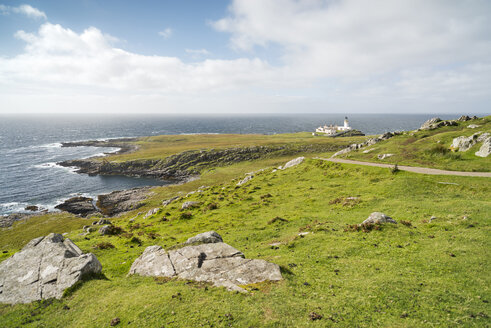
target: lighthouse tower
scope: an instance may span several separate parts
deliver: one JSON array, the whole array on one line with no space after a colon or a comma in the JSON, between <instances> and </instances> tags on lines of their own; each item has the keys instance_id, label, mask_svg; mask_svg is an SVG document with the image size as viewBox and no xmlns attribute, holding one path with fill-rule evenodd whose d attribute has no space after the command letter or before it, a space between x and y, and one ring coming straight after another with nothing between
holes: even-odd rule
<instances>
[{"instance_id":1,"label":"lighthouse tower","mask_svg":"<svg viewBox=\"0 0 491 328\"><path fill-rule=\"evenodd\" d=\"M348 119L349 118L345 117L344 122L344 128L347 129L349 128L349 124Z\"/></svg>"}]
</instances>

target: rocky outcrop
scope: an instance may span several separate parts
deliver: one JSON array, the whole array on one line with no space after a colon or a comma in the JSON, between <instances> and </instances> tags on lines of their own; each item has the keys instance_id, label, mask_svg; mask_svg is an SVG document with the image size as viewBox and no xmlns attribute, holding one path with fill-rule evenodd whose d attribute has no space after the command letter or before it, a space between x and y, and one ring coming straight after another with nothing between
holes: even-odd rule
<instances>
[{"instance_id":1,"label":"rocky outcrop","mask_svg":"<svg viewBox=\"0 0 491 328\"><path fill-rule=\"evenodd\" d=\"M143 204L142 201L148 197L150 193L150 187L144 187L142 188L135 188L127 190L117 191L112 192L108 194L100 195L98 196L97 205L98 209L105 215L111 216L128 211L136 209L144 205Z\"/></svg>"},{"instance_id":2,"label":"rocky outcrop","mask_svg":"<svg viewBox=\"0 0 491 328\"><path fill-rule=\"evenodd\" d=\"M466 115L463 115L457 119L457 121L461 121L461 122L477 119L479 118L476 116L470 117Z\"/></svg>"},{"instance_id":3,"label":"rocky outcrop","mask_svg":"<svg viewBox=\"0 0 491 328\"><path fill-rule=\"evenodd\" d=\"M488 137L487 139L483 141L483 143L480 148L476 153L475 151L475 155L479 157L488 157L491 152L491 137Z\"/></svg>"},{"instance_id":4,"label":"rocky outcrop","mask_svg":"<svg viewBox=\"0 0 491 328\"><path fill-rule=\"evenodd\" d=\"M468 150L474 146L478 141L479 134L477 133L476 133L471 136L468 137L462 136L454 138L451 145L451 150L464 152Z\"/></svg>"},{"instance_id":5,"label":"rocky outcrop","mask_svg":"<svg viewBox=\"0 0 491 328\"><path fill-rule=\"evenodd\" d=\"M45 237L41 237L31 240L22 250L6 260L0 263L0 302L9 304L24 303L50 298L61 298L65 289L71 287L86 275L101 273L102 266L93 253L85 254L69 239L64 239L62 235L53 233Z\"/></svg>"},{"instance_id":6,"label":"rocky outcrop","mask_svg":"<svg viewBox=\"0 0 491 328\"><path fill-rule=\"evenodd\" d=\"M393 219L391 217L387 216L383 213L379 212L374 212L370 214L368 218L361 223L362 225L371 224L379 224L390 223L397 224L397 222Z\"/></svg>"},{"instance_id":7,"label":"rocky outcrop","mask_svg":"<svg viewBox=\"0 0 491 328\"><path fill-rule=\"evenodd\" d=\"M71 142L63 142L60 147L78 147L82 146L97 147L120 148L121 149L115 153L119 154L132 152L138 149L138 146L133 142L138 141L138 138L118 138L120 139L98 140L79 141Z\"/></svg>"},{"instance_id":8,"label":"rocky outcrop","mask_svg":"<svg viewBox=\"0 0 491 328\"><path fill-rule=\"evenodd\" d=\"M78 215L85 216L93 214L98 212L97 208L94 206L92 198L78 196L69 199L58 205L54 208L64 211Z\"/></svg>"},{"instance_id":9,"label":"rocky outcrop","mask_svg":"<svg viewBox=\"0 0 491 328\"><path fill-rule=\"evenodd\" d=\"M402 134L399 132L387 132L375 138L371 138L362 143L358 144L352 144L346 148L343 149L337 152L330 157L334 157L348 153L354 150L357 150L367 146L371 146L381 141L384 141L389 139L396 135Z\"/></svg>"},{"instance_id":10,"label":"rocky outcrop","mask_svg":"<svg viewBox=\"0 0 491 328\"><path fill-rule=\"evenodd\" d=\"M77 172L92 175L121 175L143 177L147 177L180 182L186 181L199 174L202 169L208 167L217 167L229 165L242 161L253 160L273 156L286 156L301 152L321 152L334 151L340 149L341 145L325 144L310 144L307 145L256 146L224 149L198 150L187 151L173 155L161 160L137 160L121 162L112 162L105 159L103 160L86 159L82 160L71 160L58 163L58 165L68 167L78 167Z\"/></svg>"},{"instance_id":11,"label":"rocky outcrop","mask_svg":"<svg viewBox=\"0 0 491 328\"><path fill-rule=\"evenodd\" d=\"M162 204L163 206L167 206L173 202L179 199L181 197L177 196L174 196L176 197L173 197L169 199L163 201Z\"/></svg>"},{"instance_id":12,"label":"rocky outcrop","mask_svg":"<svg viewBox=\"0 0 491 328\"><path fill-rule=\"evenodd\" d=\"M212 283L216 286L223 286L229 290L245 292L240 286L268 280L275 281L283 279L278 265L257 259L245 259L243 253L223 242L215 242L191 246L187 246L167 252L161 246L151 246L146 248L144 252L132 265L129 274L138 274L144 276L153 276L174 277L196 281Z\"/></svg>"},{"instance_id":13,"label":"rocky outcrop","mask_svg":"<svg viewBox=\"0 0 491 328\"><path fill-rule=\"evenodd\" d=\"M456 121L454 120L446 120L444 121L437 117L436 117L426 121L419 129L420 130L431 130L439 128L445 126L454 126L458 125Z\"/></svg>"}]
</instances>

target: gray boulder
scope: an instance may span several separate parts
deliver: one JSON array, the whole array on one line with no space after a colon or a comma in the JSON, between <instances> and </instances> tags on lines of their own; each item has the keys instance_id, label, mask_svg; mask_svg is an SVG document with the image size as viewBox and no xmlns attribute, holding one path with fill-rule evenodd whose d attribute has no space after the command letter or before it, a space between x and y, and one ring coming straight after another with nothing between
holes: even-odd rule
<instances>
[{"instance_id":1,"label":"gray boulder","mask_svg":"<svg viewBox=\"0 0 491 328\"><path fill-rule=\"evenodd\" d=\"M433 118L432 118L423 123L423 124L420 128L420 130L428 130L434 125L437 123L442 121L439 117L435 117Z\"/></svg>"},{"instance_id":2,"label":"gray boulder","mask_svg":"<svg viewBox=\"0 0 491 328\"><path fill-rule=\"evenodd\" d=\"M69 199L58 205L54 208L74 214L85 216L97 213L97 210L93 204L93 199L86 197L78 196Z\"/></svg>"},{"instance_id":3,"label":"gray boulder","mask_svg":"<svg viewBox=\"0 0 491 328\"><path fill-rule=\"evenodd\" d=\"M223 242L222 238L217 232L213 231L209 231L209 232L202 233L190 238L186 241L186 244L195 243L216 243Z\"/></svg>"},{"instance_id":4,"label":"gray boulder","mask_svg":"<svg viewBox=\"0 0 491 328\"><path fill-rule=\"evenodd\" d=\"M151 194L150 187L142 187L119 191L115 191L108 194L100 195L98 196L97 205L100 210L104 215L113 216L124 212L133 210L138 208L144 205L143 201Z\"/></svg>"},{"instance_id":5,"label":"gray boulder","mask_svg":"<svg viewBox=\"0 0 491 328\"><path fill-rule=\"evenodd\" d=\"M482 157L486 157L490 154L491 150L491 137L488 137L483 143L479 150L476 152L475 153L476 156Z\"/></svg>"},{"instance_id":6,"label":"gray boulder","mask_svg":"<svg viewBox=\"0 0 491 328\"><path fill-rule=\"evenodd\" d=\"M181 207L182 210L191 208L199 206L200 203L196 201L187 201L183 203Z\"/></svg>"},{"instance_id":7,"label":"gray boulder","mask_svg":"<svg viewBox=\"0 0 491 328\"><path fill-rule=\"evenodd\" d=\"M474 129L480 127L480 125L475 124L471 124L466 127L468 128Z\"/></svg>"},{"instance_id":8,"label":"gray boulder","mask_svg":"<svg viewBox=\"0 0 491 328\"><path fill-rule=\"evenodd\" d=\"M305 160L305 157L298 157L286 163L282 168L283 170L300 164Z\"/></svg>"},{"instance_id":9,"label":"gray boulder","mask_svg":"<svg viewBox=\"0 0 491 328\"><path fill-rule=\"evenodd\" d=\"M374 212L370 214L370 215L367 219L362 222L362 225L367 224L377 224L390 223L397 224L397 222L393 219L391 217L387 216L383 213L379 212Z\"/></svg>"},{"instance_id":10,"label":"gray boulder","mask_svg":"<svg viewBox=\"0 0 491 328\"><path fill-rule=\"evenodd\" d=\"M144 215L143 219L146 219L152 216L153 215L157 214L159 212L160 208L154 208L150 210L149 210L145 216Z\"/></svg>"},{"instance_id":11,"label":"gray boulder","mask_svg":"<svg viewBox=\"0 0 491 328\"><path fill-rule=\"evenodd\" d=\"M393 154L380 154L376 156L378 157L377 158L381 160L385 160L384 159L395 155Z\"/></svg>"},{"instance_id":12,"label":"gray boulder","mask_svg":"<svg viewBox=\"0 0 491 328\"><path fill-rule=\"evenodd\" d=\"M147 247L142 255L132 264L129 274L138 274L144 276L155 276L174 277L196 281L210 282L217 286L222 286L230 290L244 292L245 290L239 286L268 280L275 281L283 279L278 265L257 259L245 259L244 254L231 246L222 242L200 244L195 246L187 246L167 252L160 246L153 246Z\"/></svg>"},{"instance_id":13,"label":"gray boulder","mask_svg":"<svg viewBox=\"0 0 491 328\"><path fill-rule=\"evenodd\" d=\"M476 133L471 136L468 137L462 136L455 138L454 138L450 148L455 151L459 151L464 152L468 150L476 144L478 139L479 134L477 133Z\"/></svg>"},{"instance_id":14,"label":"gray boulder","mask_svg":"<svg viewBox=\"0 0 491 328\"><path fill-rule=\"evenodd\" d=\"M100 273L102 267L96 256L90 253L85 254L69 239L64 239L62 235L52 233L45 237L41 237L31 240L22 250L6 260L0 263L0 303L14 304L19 303L27 303L38 300L50 298L61 298L65 289L70 287L82 279L83 275Z\"/></svg>"}]
</instances>

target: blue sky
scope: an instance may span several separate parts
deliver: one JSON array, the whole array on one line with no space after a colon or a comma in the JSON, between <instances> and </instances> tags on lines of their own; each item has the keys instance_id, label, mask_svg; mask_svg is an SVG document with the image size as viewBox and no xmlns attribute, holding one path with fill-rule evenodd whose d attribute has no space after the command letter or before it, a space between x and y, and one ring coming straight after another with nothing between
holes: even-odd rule
<instances>
[{"instance_id":1,"label":"blue sky","mask_svg":"<svg viewBox=\"0 0 491 328\"><path fill-rule=\"evenodd\" d=\"M0 112L73 112L226 113L354 112L449 113L490 114L491 93L491 2L484 0L459 1L455 0L400 0L262 0L160 1L0 1Z\"/></svg>"}]
</instances>

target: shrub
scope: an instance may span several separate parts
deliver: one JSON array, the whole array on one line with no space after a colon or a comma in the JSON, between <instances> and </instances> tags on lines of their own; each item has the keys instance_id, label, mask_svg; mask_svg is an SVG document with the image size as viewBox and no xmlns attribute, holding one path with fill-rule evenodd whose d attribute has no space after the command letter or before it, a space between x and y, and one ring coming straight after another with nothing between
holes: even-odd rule
<instances>
[{"instance_id":1,"label":"shrub","mask_svg":"<svg viewBox=\"0 0 491 328\"><path fill-rule=\"evenodd\" d=\"M191 212L184 212L180 214L179 218L185 220L191 219L193 215L192 214Z\"/></svg>"},{"instance_id":2,"label":"shrub","mask_svg":"<svg viewBox=\"0 0 491 328\"><path fill-rule=\"evenodd\" d=\"M409 221L401 220L400 223L406 226L411 227L412 225L411 221Z\"/></svg>"},{"instance_id":3,"label":"shrub","mask_svg":"<svg viewBox=\"0 0 491 328\"><path fill-rule=\"evenodd\" d=\"M398 173L400 171L398 167L397 162L391 169L391 173L394 174Z\"/></svg>"},{"instance_id":4,"label":"shrub","mask_svg":"<svg viewBox=\"0 0 491 328\"><path fill-rule=\"evenodd\" d=\"M289 221L285 219L277 216L277 217L274 218L269 221L268 224L279 223L287 222Z\"/></svg>"}]
</instances>

